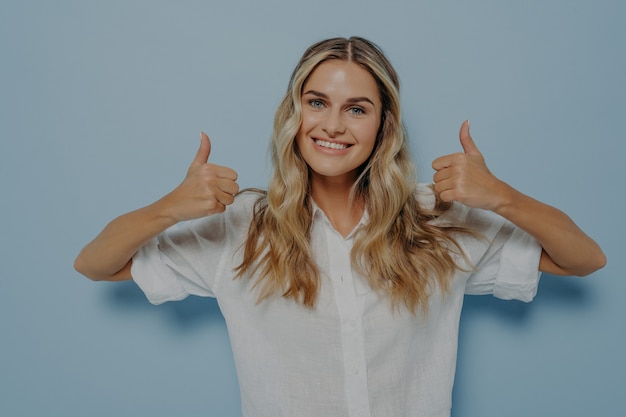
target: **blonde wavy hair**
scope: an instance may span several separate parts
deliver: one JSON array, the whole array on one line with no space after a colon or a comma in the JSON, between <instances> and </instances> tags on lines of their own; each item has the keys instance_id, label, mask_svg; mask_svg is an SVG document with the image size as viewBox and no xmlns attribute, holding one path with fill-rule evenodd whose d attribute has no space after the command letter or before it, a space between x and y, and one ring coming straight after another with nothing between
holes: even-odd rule
<instances>
[{"instance_id":1,"label":"blonde wavy hair","mask_svg":"<svg viewBox=\"0 0 626 417\"><path fill-rule=\"evenodd\" d=\"M270 145L273 173L267 190L256 203L243 254L243 262L236 268L237 277L257 276L254 286L259 292L259 302L275 295L281 295L309 307L315 307L320 285L320 273L312 254L310 239L312 216L309 168L299 153L295 140L302 118L301 96L303 87L308 78L321 63L331 60L354 62L369 72L376 81L382 104L381 123L372 155L363 165L350 196L363 200L369 216L368 222L356 233L351 254L352 266L368 280L373 290L389 296L393 306L404 305L413 313L418 307L426 311L429 297L437 286L445 292L449 286L450 278L458 267L452 253L464 254L453 236L455 232L472 233L465 229L432 224L450 206L438 200L433 210L420 207L415 194L417 181L401 116L398 76L389 61L374 43L359 37L325 39L309 47L305 52L293 72L285 95L276 112Z\"/></svg>"}]
</instances>

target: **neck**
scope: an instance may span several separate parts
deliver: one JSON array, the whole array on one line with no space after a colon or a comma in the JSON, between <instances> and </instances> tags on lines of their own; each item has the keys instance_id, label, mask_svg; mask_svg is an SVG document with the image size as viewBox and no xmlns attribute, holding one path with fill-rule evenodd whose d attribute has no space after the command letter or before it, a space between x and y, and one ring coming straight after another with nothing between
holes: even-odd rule
<instances>
[{"instance_id":1,"label":"neck","mask_svg":"<svg viewBox=\"0 0 626 417\"><path fill-rule=\"evenodd\" d=\"M354 182L339 182L332 179L319 178L313 180L311 184L311 194L314 201L324 212L335 229L344 236L347 236L359 222L364 212L364 202L362 198L357 197L351 203L350 198L350 192Z\"/></svg>"}]
</instances>

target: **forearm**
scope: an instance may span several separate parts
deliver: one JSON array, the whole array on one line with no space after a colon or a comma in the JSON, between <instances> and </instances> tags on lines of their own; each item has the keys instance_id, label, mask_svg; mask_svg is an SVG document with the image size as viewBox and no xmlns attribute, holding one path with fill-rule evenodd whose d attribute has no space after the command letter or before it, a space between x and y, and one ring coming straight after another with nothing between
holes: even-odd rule
<instances>
[{"instance_id":1,"label":"forearm","mask_svg":"<svg viewBox=\"0 0 626 417\"><path fill-rule=\"evenodd\" d=\"M494 211L530 234L540 243L550 260L542 263L544 271L565 275L585 276L604 266L606 262L605 256L598 244L583 232L566 214L559 210L523 194L506 184L501 182L503 200ZM549 265L553 262L553 266Z\"/></svg>"},{"instance_id":2,"label":"forearm","mask_svg":"<svg viewBox=\"0 0 626 417\"><path fill-rule=\"evenodd\" d=\"M74 265L75 269L82 274L93 280L118 280L131 279L130 272L130 262L134 254L151 239L169 227L176 223L175 219L168 214L165 203L161 200L150 205L123 215L110 222L95 239L84 247L76 259Z\"/></svg>"},{"instance_id":3,"label":"forearm","mask_svg":"<svg viewBox=\"0 0 626 417\"><path fill-rule=\"evenodd\" d=\"M80 252L74 263L75 270L94 280L117 280L132 279L130 272L131 260L135 253L151 239L169 227L181 221L198 218L224 212L227 205L232 204L239 188L236 182L238 174L230 168L208 163L211 146L208 136L202 132L200 146L183 182L171 192L153 204L118 217L106 226L100 234Z\"/></svg>"}]
</instances>

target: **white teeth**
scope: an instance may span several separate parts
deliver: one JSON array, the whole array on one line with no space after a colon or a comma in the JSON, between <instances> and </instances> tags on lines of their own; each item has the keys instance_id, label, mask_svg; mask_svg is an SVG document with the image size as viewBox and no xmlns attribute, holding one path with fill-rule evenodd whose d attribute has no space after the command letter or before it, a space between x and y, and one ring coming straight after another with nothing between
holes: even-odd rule
<instances>
[{"instance_id":1,"label":"white teeth","mask_svg":"<svg viewBox=\"0 0 626 417\"><path fill-rule=\"evenodd\" d=\"M315 143L320 146L333 149L342 150L348 147L344 144L334 143L322 140L315 140Z\"/></svg>"}]
</instances>

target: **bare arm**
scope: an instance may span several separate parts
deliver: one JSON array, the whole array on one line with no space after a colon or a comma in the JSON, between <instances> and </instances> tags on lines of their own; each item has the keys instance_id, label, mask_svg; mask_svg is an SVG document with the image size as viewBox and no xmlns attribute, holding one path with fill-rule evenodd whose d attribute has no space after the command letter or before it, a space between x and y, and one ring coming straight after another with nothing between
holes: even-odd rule
<instances>
[{"instance_id":1,"label":"bare arm","mask_svg":"<svg viewBox=\"0 0 626 417\"><path fill-rule=\"evenodd\" d=\"M150 205L123 215L110 222L94 240L84 247L74 262L75 269L92 280L120 281L132 279L130 271L133 256L141 247L164 230L180 221L207 216L224 211L227 205L231 205L238 190L236 172L229 168L207 163L211 147L209 138L203 132L200 147L190 167L184 180L178 187L161 199Z\"/></svg>"},{"instance_id":2,"label":"bare arm","mask_svg":"<svg viewBox=\"0 0 626 417\"><path fill-rule=\"evenodd\" d=\"M552 274L585 276L604 266L607 260L600 247L588 236L563 212L523 194L498 179L488 170L483 157L470 135L468 121L461 126L460 139L464 152L440 157L433 162L433 168L437 171L434 176L435 189L444 201L457 201L468 206L494 211L530 234L540 243L543 248L539 269Z\"/></svg>"},{"instance_id":3,"label":"bare arm","mask_svg":"<svg viewBox=\"0 0 626 417\"><path fill-rule=\"evenodd\" d=\"M599 245L583 232L566 214L559 210L536 200L519 192L506 184L502 182L504 200L502 204L494 211L517 225L536 238L543 248L539 267L541 271L557 275L568 275L585 276L603 267L607 261Z\"/></svg>"}]
</instances>

